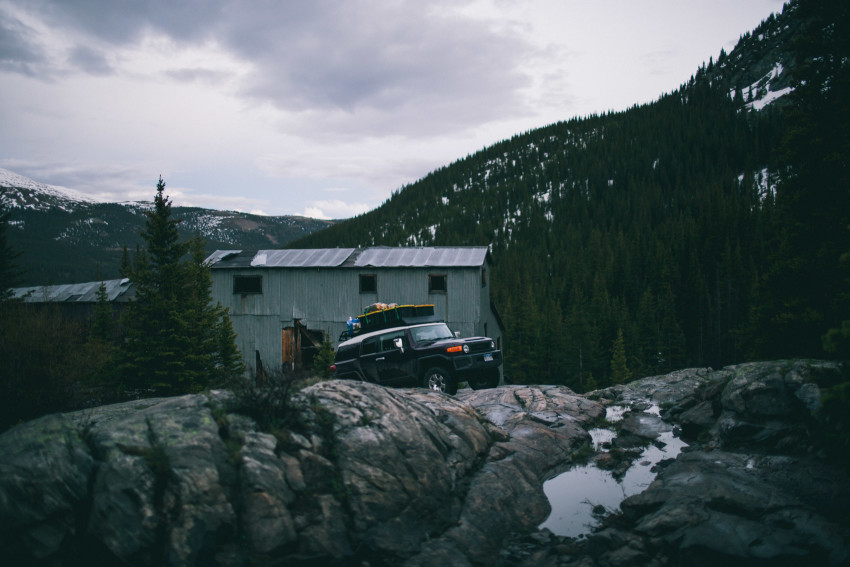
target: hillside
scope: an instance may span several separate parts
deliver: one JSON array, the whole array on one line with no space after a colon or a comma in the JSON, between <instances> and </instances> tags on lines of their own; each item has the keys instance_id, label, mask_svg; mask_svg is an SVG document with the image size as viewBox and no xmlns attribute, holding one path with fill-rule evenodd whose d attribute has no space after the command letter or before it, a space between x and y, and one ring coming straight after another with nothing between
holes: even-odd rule
<instances>
[{"instance_id":1,"label":"hillside","mask_svg":"<svg viewBox=\"0 0 850 567\"><path fill-rule=\"evenodd\" d=\"M0 170L0 209L11 212L7 236L11 245L24 253L17 261L24 273L21 285L43 285L73 283L117 277L124 245L132 251L141 240L139 234L144 225L144 212L152 206L145 202L111 203L96 202L79 193L67 189L48 186L5 170ZM207 240L207 250L241 248L278 248L293 240L333 224L329 221L293 216L262 216L236 212L174 206L174 217L182 220L179 229L184 239L198 232Z\"/></svg>"},{"instance_id":2,"label":"hillside","mask_svg":"<svg viewBox=\"0 0 850 567\"><path fill-rule=\"evenodd\" d=\"M703 65L681 88L649 104L620 112L572 119L518 135L460 160L400 189L380 208L292 243L293 247L377 245L489 245L492 251L494 296L507 327L505 338L506 375L517 382L564 383L580 391L636 375L658 374L686 366L719 366L790 346L785 355L823 355L819 337L842 320L837 304L805 305L816 295L831 299L839 294L837 257L820 253L821 287L802 300L779 296L795 292L774 278L780 266L775 252L805 241L807 234L786 229L810 222L794 217L803 211L783 198L781 172L802 156L809 132L788 129L789 115L813 128L846 132L846 111L832 122L807 114L803 97L821 97L824 108L845 108L827 87L818 94L811 86L829 84L828 73L846 73L846 58L831 57L846 23L846 8L804 0L787 4L782 14L767 18L755 31L744 34L733 51ZM753 338L778 321L801 322L810 306L818 312L818 326L809 325L806 344L786 332L766 345ZM841 211L836 202L846 203L846 184L831 203L810 194L812 205ZM611 368L614 347L625 350L627 367ZM836 213L826 220L830 227L850 225L846 214ZM782 313L783 306L800 304L798 312Z\"/></svg>"}]
</instances>

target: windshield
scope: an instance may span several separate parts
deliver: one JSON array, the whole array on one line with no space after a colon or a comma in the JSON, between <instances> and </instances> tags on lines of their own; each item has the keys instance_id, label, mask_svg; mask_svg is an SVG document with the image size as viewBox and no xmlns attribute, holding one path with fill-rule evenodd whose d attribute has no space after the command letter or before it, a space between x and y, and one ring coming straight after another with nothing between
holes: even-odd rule
<instances>
[{"instance_id":1,"label":"windshield","mask_svg":"<svg viewBox=\"0 0 850 567\"><path fill-rule=\"evenodd\" d=\"M455 338L453 334L445 323L441 323L439 324L431 325L420 327L415 327L410 329L412 340L417 343L428 342L432 342L443 339Z\"/></svg>"}]
</instances>

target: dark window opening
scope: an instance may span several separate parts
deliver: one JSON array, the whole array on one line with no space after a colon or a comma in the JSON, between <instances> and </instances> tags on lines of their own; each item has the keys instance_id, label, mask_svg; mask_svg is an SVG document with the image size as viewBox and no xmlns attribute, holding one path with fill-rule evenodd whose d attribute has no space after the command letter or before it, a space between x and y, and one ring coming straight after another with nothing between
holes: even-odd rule
<instances>
[{"instance_id":1,"label":"dark window opening","mask_svg":"<svg viewBox=\"0 0 850 567\"><path fill-rule=\"evenodd\" d=\"M482 268L481 273L481 287L486 287L487 285L487 273L486 269Z\"/></svg>"},{"instance_id":2,"label":"dark window opening","mask_svg":"<svg viewBox=\"0 0 850 567\"><path fill-rule=\"evenodd\" d=\"M444 274L430 274L429 277L429 293L447 293L447 276Z\"/></svg>"},{"instance_id":3,"label":"dark window opening","mask_svg":"<svg viewBox=\"0 0 850 567\"><path fill-rule=\"evenodd\" d=\"M377 293L377 278L375 274L360 274L359 278L360 294L372 293Z\"/></svg>"},{"instance_id":4,"label":"dark window opening","mask_svg":"<svg viewBox=\"0 0 850 567\"><path fill-rule=\"evenodd\" d=\"M262 294L262 276L258 275L254 276L240 276L234 276L233 285L233 294Z\"/></svg>"},{"instance_id":5,"label":"dark window opening","mask_svg":"<svg viewBox=\"0 0 850 567\"><path fill-rule=\"evenodd\" d=\"M364 355L375 354L378 350L378 337L370 337L362 342L361 352L361 356Z\"/></svg>"},{"instance_id":6,"label":"dark window opening","mask_svg":"<svg viewBox=\"0 0 850 567\"><path fill-rule=\"evenodd\" d=\"M398 331L380 336L380 352L384 352L397 350L397 347L395 345L395 339L400 338L404 340L405 331Z\"/></svg>"}]
</instances>

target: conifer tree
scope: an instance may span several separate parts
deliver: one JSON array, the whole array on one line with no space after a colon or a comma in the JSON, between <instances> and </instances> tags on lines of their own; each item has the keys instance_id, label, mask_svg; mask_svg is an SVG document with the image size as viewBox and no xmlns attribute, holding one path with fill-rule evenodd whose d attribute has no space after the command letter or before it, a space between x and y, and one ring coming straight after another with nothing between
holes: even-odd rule
<instances>
[{"instance_id":1,"label":"conifer tree","mask_svg":"<svg viewBox=\"0 0 850 567\"><path fill-rule=\"evenodd\" d=\"M116 365L119 348L117 340L117 332L112 304L109 300L105 284L102 281L96 293L96 301L90 323L89 332L86 341L81 350L83 358L92 369L85 378L87 382L95 384L114 384L117 372Z\"/></svg>"},{"instance_id":2,"label":"conifer tree","mask_svg":"<svg viewBox=\"0 0 850 567\"><path fill-rule=\"evenodd\" d=\"M841 272L836 269L839 257L845 252L850 220L850 167L846 161L850 149L850 135L846 126L850 121L850 39L850 8L845 2L800 1L800 9L809 27L796 46L795 54L801 62L795 78L795 90L790 95L792 104L787 114L790 127L783 144L786 173L778 187L776 200L778 224L781 230L768 273L758 287L746 334L755 357L796 356L817 357L823 355L822 336L849 316L846 303L840 300L846 289Z\"/></svg>"},{"instance_id":3,"label":"conifer tree","mask_svg":"<svg viewBox=\"0 0 850 567\"><path fill-rule=\"evenodd\" d=\"M21 256L22 252L16 250L8 243L6 235L10 213L8 212L0 214L0 302L7 300L12 296L11 288L17 283L20 276L20 272L16 264L16 259Z\"/></svg>"},{"instance_id":4,"label":"conifer tree","mask_svg":"<svg viewBox=\"0 0 850 567\"><path fill-rule=\"evenodd\" d=\"M133 387L163 389L175 393L198 391L212 383L219 384L242 368L234 340L235 336L227 313L220 305L214 306L211 301L211 283L208 266L204 265L203 241L199 237L187 242L180 242L177 227L180 221L171 218L171 202L164 194L165 184L160 177L152 211L148 212L146 225L142 235L147 247L138 249L128 275L136 289L136 296L125 315L127 338L123 346L123 374L129 385ZM187 252L191 252L189 259L183 259Z\"/></svg>"},{"instance_id":5,"label":"conifer tree","mask_svg":"<svg viewBox=\"0 0 850 567\"><path fill-rule=\"evenodd\" d=\"M132 266L129 252L126 244L124 244L122 251L122 255L120 263L119 274L122 278L126 278L129 274Z\"/></svg>"},{"instance_id":6,"label":"conifer tree","mask_svg":"<svg viewBox=\"0 0 850 567\"><path fill-rule=\"evenodd\" d=\"M630 375L626 360L625 343L622 329L618 329L617 337L613 343L611 364L612 380L615 384L621 384L629 381Z\"/></svg>"},{"instance_id":7,"label":"conifer tree","mask_svg":"<svg viewBox=\"0 0 850 567\"><path fill-rule=\"evenodd\" d=\"M102 281L96 293L96 301L92 317L90 334L94 338L105 342L114 340L114 327L112 306L108 298L105 283Z\"/></svg>"},{"instance_id":8,"label":"conifer tree","mask_svg":"<svg viewBox=\"0 0 850 567\"><path fill-rule=\"evenodd\" d=\"M184 338L189 338L184 347L188 362L186 372L191 378L191 383L210 383L223 386L231 376L239 375L244 370L240 354L235 344L235 335L227 310L220 303L212 304L212 283L209 265L205 263L206 254L203 239L197 234L189 242L190 260L186 263L187 277L187 297L185 301Z\"/></svg>"}]
</instances>

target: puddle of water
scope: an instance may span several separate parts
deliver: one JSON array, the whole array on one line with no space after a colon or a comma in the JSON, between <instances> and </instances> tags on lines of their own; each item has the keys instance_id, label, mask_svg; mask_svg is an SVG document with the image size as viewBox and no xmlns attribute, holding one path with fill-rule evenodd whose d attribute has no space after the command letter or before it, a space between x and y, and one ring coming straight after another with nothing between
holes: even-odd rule
<instances>
[{"instance_id":1,"label":"puddle of water","mask_svg":"<svg viewBox=\"0 0 850 567\"><path fill-rule=\"evenodd\" d=\"M611 472L600 469L592 464L575 467L544 483L543 488L552 508L550 516L539 528L547 528L556 535L572 537L578 537L589 532L598 522L592 511L602 505L607 513L617 511L622 500L646 489L656 476L651 470L654 465L664 459L676 457L687 444L669 432L659 434L658 441L665 444L662 449L650 444L635 461L620 481L615 480ZM602 443L612 440L616 435L613 431L605 429L590 430L596 451ZM623 412L618 412L621 420Z\"/></svg>"}]
</instances>

